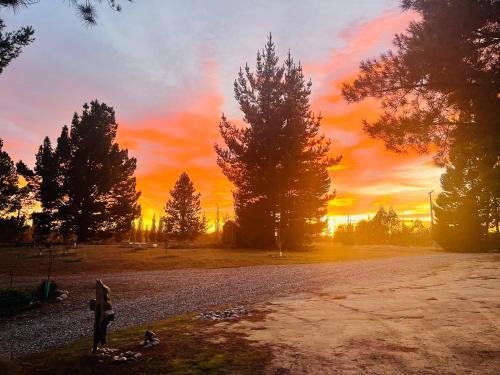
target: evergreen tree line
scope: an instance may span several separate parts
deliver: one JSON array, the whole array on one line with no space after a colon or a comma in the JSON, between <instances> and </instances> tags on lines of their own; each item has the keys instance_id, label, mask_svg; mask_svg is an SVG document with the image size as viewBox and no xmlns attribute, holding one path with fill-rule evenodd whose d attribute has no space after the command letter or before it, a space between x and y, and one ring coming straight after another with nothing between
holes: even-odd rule
<instances>
[{"instance_id":1,"label":"evergreen tree line","mask_svg":"<svg viewBox=\"0 0 500 375\"><path fill-rule=\"evenodd\" d=\"M419 152L434 150L436 163L447 168L441 180L443 190L436 202L436 223L433 237L446 249L467 251L498 247L500 191L500 132L498 119L500 76L500 3L496 0L443 1L439 0L401 0L401 9L415 11L421 16L411 23L405 33L396 35L394 42L395 51L388 51L377 58L361 62L359 76L343 85L342 93L347 102L358 102L370 97L380 100L383 112L376 121L364 121L364 129L370 136L383 140L388 149L398 152L414 149ZM244 115L245 127L230 123L224 115L219 126L225 145L215 145L219 166L235 187L234 196L236 219L241 229L241 246L270 247L279 242L285 247L300 247L309 237L323 230L321 219L326 213L326 202L333 197L328 169L340 161L340 157L330 157L329 141L319 133L321 118L310 110L311 82L305 80L300 63L295 63L290 53L281 65L271 38L258 55L254 72L247 65L240 70L234 85L235 97ZM126 170L135 169L135 158L128 159L108 135L103 138L104 145L96 138L98 146L94 156L77 128L73 137L73 125L67 136L70 151L63 151L64 147L44 142L39 157L41 166L32 172L22 162L15 166L2 149L0 165L2 175L0 209L5 227L22 228L25 224L30 200L35 196L41 202L42 212L32 220L37 223L37 236L43 237L53 225L64 236L70 232L83 239L92 236L122 235L138 209L135 189L128 189L136 182ZM31 28L5 34L0 23L0 71L19 55L21 49L34 40ZM44 164L56 163L59 172L51 176ZM16 174L22 175L28 184L15 187ZM109 194L110 189L126 192L125 196ZM108 219L119 212L123 223ZM184 232L179 226L170 224L176 233ZM176 217L188 222L187 217L174 213ZM96 176L101 169L111 172ZM49 176L44 187L43 173ZM78 168L84 168L81 176L77 175ZM1 6L18 2L6 1ZM126 180L124 185L115 181Z\"/></svg>"},{"instance_id":2,"label":"evergreen tree line","mask_svg":"<svg viewBox=\"0 0 500 375\"><path fill-rule=\"evenodd\" d=\"M206 231L206 219L201 213L200 194L196 192L194 186L187 173L183 172L170 192L170 198L165 205L164 214L157 222L154 215L150 228L144 226L138 201L141 192L137 191L135 175L136 159L128 157L128 150L120 148L116 141L117 126L113 108L93 100L90 104L85 104L81 116L75 113L70 128L64 125L54 147L47 136L36 153L36 162L33 170L20 160L16 165L3 149L3 141L0 139L0 242L11 243L33 242L39 244L81 242L114 238L117 242L126 239L136 242L161 242L168 239L185 240L193 239ZM137 228L134 222L139 217Z\"/></svg>"},{"instance_id":3,"label":"evergreen tree line","mask_svg":"<svg viewBox=\"0 0 500 375\"><path fill-rule=\"evenodd\" d=\"M419 245L423 246L432 244L431 231L429 227L424 226L420 220L415 220L408 223L401 220L391 206L388 210L381 206L373 218L366 220L362 220L355 224L351 222L339 225L335 230L334 235L334 240L345 245L350 245L359 244L363 245L374 244L380 245L384 244L401 245Z\"/></svg>"},{"instance_id":4,"label":"evergreen tree line","mask_svg":"<svg viewBox=\"0 0 500 375\"><path fill-rule=\"evenodd\" d=\"M131 220L139 215L140 207L137 202L140 194L136 189L136 181L134 174L136 167L136 159L128 156L128 150L120 148L116 141L117 125L113 108L94 100L89 104L84 104L82 114L74 114L70 127L64 125L54 146L50 139L46 137L36 153L36 161L33 171L21 161L15 166L8 154L2 150L1 156L0 184L2 192L0 225L3 241L19 241L30 217L33 224L33 239L36 243L82 241L114 237L119 240L129 231ZM15 225L16 230L10 233L9 228ZM20 176L24 181L24 186L18 182Z\"/></svg>"}]
</instances>

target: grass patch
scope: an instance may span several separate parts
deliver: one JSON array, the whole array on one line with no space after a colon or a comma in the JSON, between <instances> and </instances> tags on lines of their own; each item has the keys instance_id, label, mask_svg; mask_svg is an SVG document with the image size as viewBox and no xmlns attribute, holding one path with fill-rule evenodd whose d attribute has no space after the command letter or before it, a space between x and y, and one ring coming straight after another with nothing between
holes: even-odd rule
<instances>
[{"instance_id":1,"label":"grass patch","mask_svg":"<svg viewBox=\"0 0 500 375\"><path fill-rule=\"evenodd\" d=\"M118 272L129 271L163 270L193 268L223 268L265 265L319 263L413 255L423 255L435 252L436 248L424 247L388 246L375 246L363 245L345 246L333 243L327 239L315 244L306 250L285 250L281 258L277 250L207 248L168 249L166 253L162 247L154 248L143 248L136 250L115 245L84 245L73 251L74 258L67 258L60 249L54 250L53 267L53 275ZM48 268L48 257L46 253L42 257L38 257L38 249L16 248L3 248L0 260L0 269L9 269L20 253L21 258L15 275L26 276L45 276Z\"/></svg>"},{"instance_id":2,"label":"grass patch","mask_svg":"<svg viewBox=\"0 0 500 375\"><path fill-rule=\"evenodd\" d=\"M142 352L142 357L139 361L123 363L97 362L90 356L91 338L83 338L71 344L45 352L22 357L14 361L0 361L0 373L7 375L36 374L36 375L97 374L203 374L211 373L222 374L250 374L261 373L271 360L271 348L249 342L243 334L231 332L218 327L213 321L192 320L192 314L153 323L149 325L111 332L108 346L124 351L130 350ZM161 341L160 345L144 350L140 344L146 329L153 329Z\"/></svg>"}]
</instances>

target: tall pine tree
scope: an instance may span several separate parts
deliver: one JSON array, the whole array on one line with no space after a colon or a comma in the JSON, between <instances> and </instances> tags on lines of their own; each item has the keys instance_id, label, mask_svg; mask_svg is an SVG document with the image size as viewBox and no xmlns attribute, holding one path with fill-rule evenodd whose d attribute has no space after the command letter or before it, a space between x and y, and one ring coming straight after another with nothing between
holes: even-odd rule
<instances>
[{"instance_id":1,"label":"tall pine tree","mask_svg":"<svg viewBox=\"0 0 500 375\"><path fill-rule=\"evenodd\" d=\"M454 251L476 251L483 250L487 245L488 237L491 231L495 230L498 236L500 198L498 198L498 186L500 182L500 165L492 170L487 163L482 164L487 157L479 152L482 148L474 145L471 141L466 144L456 144L450 153L450 162L441 178L442 191L437 198L435 207L436 221L433 234L435 239L443 248ZM491 187L495 183L497 187L497 194L492 193ZM492 181L493 177L497 182ZM497 175L492 175L493 171Z\"/></svg>"},{"instance_id":2,"label":"tall pine tree","mask_svg":"<svg viewBox=\"0 0 500 375\"><path fill-rule=\"evenodd\" d=\"M295 63L289 53L283 65L279 65L271 35L264 49L257 54L256 70L252 73L247 64L239 73L234 85L235 96L244 115L243 119L247 126L242 128L232 124L223 116L219 127L227 148L215 145L219 165L225 174L236 187L234 194L236 216L241 228L241 237L245 246L260 247L273 247L278 234L284 247L301 247L307 235L321 231L321 217L326 214L326 202L334 196L330 192L330 179L327 169L340 161L340 157L334 158L328 157L330 141L319 134L321 117L314 114L310 108L311 82L305 81L301 65Z\"/></svg>"},{"instance_id":3,"label":"tall pine tree","mask_svg":"<svg viewBox=\"0 0 500 375\"><path fill-rule=\"evenodd\" d=\"M33 213L32 216L35 232L35 237L38 242L42 242L46 241L50 234L55 229L56 225L60 194L58 180L58 169L56 156L49 138L45 137L43 144L39 148L36 158L35 171L37 178L37 198L41 205L41 211Z\"/></svg>"},{"instance_id":4,"label":"tall pine tree","mask_svg":"<svg viewBox=\"0 0 500 375\"><path fill-rule=\"evenodd\" d=\"M166 204L165 209L166 216L165 221L167 235L171 238L182 240L192 239L205 231L205 223L201 216L200 193L196 193L194 186L187 173L183 172L175 184L174 188L170 192L171 197Z\"/></svg>"},{"instance_id":5,"label":"tall pine tree","mask_svg":"<svg viewBox=\"0 0 500 375\"><path fill-rule=\"evenodd\" d=\"M157 239L157 224L156 215L154 212L153 215L151 225L150 236L150 240L152 243L156 243Z\"/></svg>"},{"instance_id":6,"label":"tall pine tree","mask_svg":"<svg viewBox=\"0 0 500 375\"><path fill-rule=\"evenodd\" d=\"M32 173L22 161L18 162L16 166L8 153L3 150L3 142L0 138L0 241L5 242L18 242L21 238L23 233L27 227L27 213L31 208L33 199L32 194L33 188L32 177ZM25 177L26 180L24 186L20 186L20 177Z\"/></svg>"},{"instance_id":7,"label":"tall pine tree","mask_svg":"<svg viewBox=\"0 0 500 375\"><path fill-rule=\"evenodd\" d=\"M128 150L120 148L116 141L117 125L113 108L93 100L90 104L85 104L81 116L75 113L70 130L64 127L58 140L55 155L58 171L57 177L60 190L61 202L59 213L64 232L75 232L79 241L84 241L96 236L108 236L113 234L119 239L129 230L131 221L140 214L140 207L137 202L140 195L136 190L136 181L134 174L136 167L136 159L128 157Z\"/></svg>"},{"instance_id":8,"label":"tall pine tree","mask_svg":"<svg viewBox=\"0 0 500 375\"><path fill-rule=\"evenodd\" d=\"M7 152L3 150L3 140L0 138L0 215L2 218L12 213L17 209L19 196L18 175L15 165L10 156Z\"/></svg>"}]
</instances>

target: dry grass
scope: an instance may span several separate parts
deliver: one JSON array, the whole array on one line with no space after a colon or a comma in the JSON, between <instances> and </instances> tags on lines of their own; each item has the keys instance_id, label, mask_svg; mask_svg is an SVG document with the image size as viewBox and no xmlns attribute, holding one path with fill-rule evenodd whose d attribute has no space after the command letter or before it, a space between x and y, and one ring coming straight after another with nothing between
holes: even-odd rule
<instances>
[{"instance_id":1,"label":"dry grass","mask_svg":"<svg viewBox=\"0 0 500 375\"><path fill-rule=\"evenodd\" d=\"M110 334L109 347L116 348L121 352L129 350L141 352L143 357L137 362L113 364L109 362L99 363L90 356L91 338L83 338L71 344L45 352L22 357L13 361L0 360L0 373L8 375L34 374L47 375L86 374L203 374L209 373L226 374L250 374L261 373L271 359L272 349L266 346L249 342L244 334L232 332L214 326L214 322L193 320L191 314L154 323L150 325L117 331ZM140 344L146 329L153 329L161 341L159 346L144 350Z\"/></svg>"},{"instance_id":2,"label":"dry grass","mask_svg":"<svg viewBox=\"0 0 500 375\"><path fill-rule=\"evenodd\" d=\"M277 250L206 248L172 249L155 248L141 249L128 248L117 245L86 245L71 251L67 254L63 254L62 248L53 250L53 275L131 271L181 269L190 268L222 268L264 265L320 263L401 256L431 254L439 249L426 247L382 246L342 246L326 240L314 244L308 250L294 251L284 251L284 257L279 257ZM8 276L17 256L20 256L15 276L45 276L48 270L49 258L47 250L41 258L36 249L18 248L2 248L0 259L0 272L5 280Z\"/></svg>"}]
</instances>

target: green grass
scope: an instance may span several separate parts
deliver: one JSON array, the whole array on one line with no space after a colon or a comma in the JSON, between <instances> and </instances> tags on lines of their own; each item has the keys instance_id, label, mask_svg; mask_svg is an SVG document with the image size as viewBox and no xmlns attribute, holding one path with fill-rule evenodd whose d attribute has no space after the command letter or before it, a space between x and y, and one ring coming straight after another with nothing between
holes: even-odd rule
<instances>
[{"instance_id":1,"label":"green grass","mask_svg":"<svg viewBox=\"0 0 500 375\"><path fill-rule=\"evenodd\" d=\"M229 332L217 326L212 322L193 320L191 314L154 323L150 325L111 332L108 346L124 351L130 350L142 352L142 357L139 361L115 364L108 361L99 363L90 356L91 338L84 338L68 345L45 352L22 357L13 361L0 361L0 373L7 375L33 374L42 375L91 374L189 374L253 374L261 372L271 362L271 348L249 342L243 334ZM140 344L146 329L153 329L161 341L160 345L144 350Z\"/></svg>"}]
</instances>

